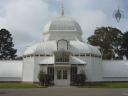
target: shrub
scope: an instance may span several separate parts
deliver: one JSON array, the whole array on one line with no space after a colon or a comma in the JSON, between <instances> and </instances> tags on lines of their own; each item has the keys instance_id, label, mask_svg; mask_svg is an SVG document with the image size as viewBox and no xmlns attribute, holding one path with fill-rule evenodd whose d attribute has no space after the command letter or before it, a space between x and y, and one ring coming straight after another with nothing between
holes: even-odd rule
<instances>
[{"instance_id":1,"label":"shrub","mask_svg":"<svg viewBox=\"0 0 128 96\"><path fill-rule=\"evenodd\" d=\"M77 80L76 81L77 85L84 85L86 80L86 76L84 71L82 71L78 74L77 75Z\"/></svg>"},{"instance_id":2,"label":"shrub","mask_svg":"<svg viewBox=\"0 0 128 96\"><path fill-rule=\"evenodd\" d=\"M38 75L38 78L41 86L47 86L52 85L52 82L51 75L46 74L43 70L41 70Z\"/></svg>"},{"instance_id":3,"label":"shrub","mask_svg":"<svg viewBox=\"0 0 128 96\"><path fill-rule=\"evenodd\" d=\"M45 80L46 82L45 78L46 80L46 75L44 71L42 70L41 70L38 75L38 78L41 86L45 86Z\"/></svg>"}]
</instances>

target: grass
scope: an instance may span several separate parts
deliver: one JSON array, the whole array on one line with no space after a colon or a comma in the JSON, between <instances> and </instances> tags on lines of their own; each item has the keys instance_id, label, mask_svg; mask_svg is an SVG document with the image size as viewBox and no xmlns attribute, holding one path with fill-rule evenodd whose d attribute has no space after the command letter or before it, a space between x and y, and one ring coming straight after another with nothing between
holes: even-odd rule
<instances>
[{"instance_id":1,"label":"grass","mask_svg":"<svg viewBox=\"0 0 128 96\"><path fill-rule=\"evenodd\" d=\"M78 88L128 88L128 83L117 83L113 82L115 83L87 83L83 86L78 86ZM22 89L27 88L48 88L44 86L43 87L38 85L38 84L23 83L0 83L0 88L5 89L14 88L15 89L19 88L17 89L24 88Z\"/></svg>"},{"instance_id":2,"label":"grass","mask_svg":"<svg viewBox=\"0 0 128 96\"><path fill-rule=\"evenodd\" d=\"M9 88L44 88L46 87L42 87L37 84L33 84L25 83L0 83L0 88L6 88L4 89Z\"/></svg>"},{"instance_id":3,"label":"grass","mask_svg":"<svg viewBox=\"0 0 128 96\"><path fill-rule=\"evenodd\" d=\"M83 86L78 86L81 88L128 88L128 83L117 83L113 82L115 83L87 83Z\"/></svg>"}]
</instances>

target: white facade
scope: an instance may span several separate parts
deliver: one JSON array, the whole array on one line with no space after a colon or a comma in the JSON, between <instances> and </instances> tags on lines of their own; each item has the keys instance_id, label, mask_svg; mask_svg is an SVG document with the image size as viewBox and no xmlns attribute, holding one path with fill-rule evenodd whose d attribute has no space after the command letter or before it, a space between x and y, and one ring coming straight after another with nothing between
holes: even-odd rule
<instances>
[{"instance_id":1,"label":"white facade","mask_svg":"<svg viewBox=\"0 0 128 96\"><path fill-rule=\"evenodd\" d=\"M102 80L100 81L128 81L128 62L127 60L123 61L124 60L120 61L122 60L103 60L101 64L102 76ZM24 71L23 65L23 61L0 61L0 82L14 81L18 82L16 81L22 82L23 78L22 80L23 76L23 69ZM88 75L88 82L89 80L90 82L89 77L91 77L95 75L89 76L92 75L87 73L87 70L90 70L86 67L85 69L86 73L86 75ZM44 72L47 72L47 66L45 65L40 68L44 68L42 69L46 71ZM80 72L81 68L85 68L83 66L79 66L78 69L78 73ZM27 80L23 80L26 82L31 82L34 80L25 79ZM30 75L27 75L25 76L29 78ZM48 62L47 59L45 63ZM30 69L29 67L28 71L28 73ZM47 58L50 59L52 58ZM35 77L36 79L36 76Z\"/></svg>"},{"instance_id":2,"label":"white facade","mask_svg":"<svg viewBox=\"0 0 128 96\"><path fill-rule=\"evenodd\" d=\"M70 85L71 81L71 66L76 65L77 67L77 73L80 73L81 69L82 70L86 73L87 77L87 81L101 81L102 79L101 62L101 54L99 50L95 47L83 42L82 37L82 32L81 28L77 22L71 18L64 16L60 16L56 18L48 23L44 28L43 37L44 39L45 40L34 45L27 48L24 53L23 66L23 81L26 82L38 82L38 74L40 70L44 70L46 74L48 72L48 68L49 66L53 66L54 68L54 81L55 85ZM69 60L70 61L55 61L59 59L54 59L58 56L55 54L62 54L64 51L64 54L69 53L68 58L67 57L61 56L65 59ZM61 74L63 78L63 76L66 72L68 78L64 79L65 78L58 79L57 74Z\"/></svg>"},{"instance_id":3,"label":"white facade","mask_svg":"<svg viewBox=\"0 0 128 96\"><path fill-rule=\"evenodd\" d=\"M83 42L82 37L82 32L81 28L78 23L74 20L68 17L64 16L60 16L51 21L46 25L44 29L43 36L44 40L43 41L36 44L27 48L24 53L23 57L23 61L0 61L0 81L11 81L34 82L39 82L38 79L38 75L40 70L42 70L47 74L54 75L53 77L53 81L55 85L61 86L69 86L72 81L72 76L73 72L72 71L72 67L78 68L76 69L77 74L78 74L82 71L84 71L86 75L88 83L89 82L112 81L128 81L128 61L102 61L101 54L99 50L95 47ZM52 73L49 73L49 70L52 70Z\"/></svg>"}]
</instances>

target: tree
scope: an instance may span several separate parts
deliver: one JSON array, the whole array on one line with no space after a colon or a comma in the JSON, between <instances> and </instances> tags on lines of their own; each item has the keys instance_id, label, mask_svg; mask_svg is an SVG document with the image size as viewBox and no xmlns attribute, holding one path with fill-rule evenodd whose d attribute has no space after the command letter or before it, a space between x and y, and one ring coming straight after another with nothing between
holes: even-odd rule
<instances>
[{"instance_id":1,"label":"tree","mask_svg":"<svg viewBox=\"0 0 128 96\"><path fill-rule=\"evenodd\" d=\"M116 58L115 54L119 54L117 55L120 56L120 50L119 52L122 42L122 38L123 34L122 33L119 29L110 27L100 27L102 28L97 28L92 36L88 38L88 43L92 44L90 45L99 46L100 48L100 50L103 56L103 59L109 59Z\"/></svg>"},{"instance_id":2,"label":"tree","mask_svg":"<svg viewBox=\"0 0 128 96\"><path fill-rule=\"evenodd\" d=\"M18 56L16 54L17 50L13 48L14 46L13 41L12 43L13 37L12 39L11 35L9 31L5 29L1 29L0 32L0 60L10 60L11 59L12 60L16 58L14 57Z\"/></svg>"},{"instance_id":3,"label":"tree","mask_svg":"<svg viewBox=\"0 0 128 96\"><path fill-rule=\"evenodd\" d=\"M125 55L127 58L128 60L128 31L124 33L123 36L123 42L121 48L124 56Z\"/></svg>"}]
</instances>

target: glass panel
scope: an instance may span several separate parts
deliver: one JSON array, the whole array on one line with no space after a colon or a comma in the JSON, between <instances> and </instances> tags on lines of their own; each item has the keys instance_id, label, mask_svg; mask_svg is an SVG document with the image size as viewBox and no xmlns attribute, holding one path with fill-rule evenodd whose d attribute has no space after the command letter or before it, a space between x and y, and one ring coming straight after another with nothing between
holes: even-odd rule
<instances>
[{"instance_id":1,"label":"glass panel","mask_svg":"<svg viewBox=\"0 0 128 96\"><path fill-rule=\"evenodd\" d=\"M52 81L53 79L54 81L54 67L48 67L47 71L48 75Z\"/></svg>"},{"instance_id":2,"label":"glass panel","mask_svg":"<svg viewBox=\"0 0 128 96\"><path fill-rule=\"evenodd\" d=\"M63 63L64 62L65 63L69 62L70 54L69 52L62 51L58 51L54 53L55 57L55 61L56 63L60 62L58 63L62 62Z\"/></svg>"},{"instance_id":3,"label":"glass panel","mask_svg":"<svg viewBox=\"0 0 128 96\"><path fill-rule=\"evenodd\" d=\"M63 79L67 79L67 70L63 70Z\"/></svg>"},{"instance_id":4,"label":"glass panel","mask_svg":"<svg viewBox=\"0 0 128 96\"><path fill-rule=\"evenodd\" d=\"M61 70L57 70L57 79L62 79L61 75L62 73L62 71Z\"/></svg>"},{"instance_id":5,"label":"glass panel","mask_svg":"<svg viewBox=\"0 0 128 96\"><path fill-rule=\"evenodd\" d=\"M70 76L71 78L71 82L74 83L77 77L77 66L75 65L71 65L71 76Z\"/></svg>"}]
</instances>

